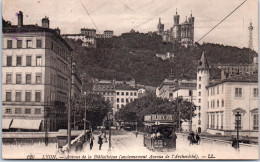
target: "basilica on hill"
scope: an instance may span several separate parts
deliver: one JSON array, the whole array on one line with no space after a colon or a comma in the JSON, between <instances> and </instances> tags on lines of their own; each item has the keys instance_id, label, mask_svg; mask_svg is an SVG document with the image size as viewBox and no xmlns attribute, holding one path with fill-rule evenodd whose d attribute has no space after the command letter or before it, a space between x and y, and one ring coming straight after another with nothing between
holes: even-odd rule
<instances>
[{"instance_id":1,"label":"basilica on hill","mask_svg":"<svg viewBox=\"0 0 260 162\"><path fill-rule=\"evenodd\" d=\"M185 22L181 23L179 22L180 18L180 14L179 16L176 9L176 14L173 16L174 22L173 26L169 29L168 30L164 30L164 24L161 23L161 18L159 18L159 22L157 28L157 33L162 36L164 42L170 42L177 41L181 43L181 44L185 46L192 45L194 41L194 22L195 18L192 16L192 12L189 18L186 17L186 18Z\"/></svg>"}]
</instances>

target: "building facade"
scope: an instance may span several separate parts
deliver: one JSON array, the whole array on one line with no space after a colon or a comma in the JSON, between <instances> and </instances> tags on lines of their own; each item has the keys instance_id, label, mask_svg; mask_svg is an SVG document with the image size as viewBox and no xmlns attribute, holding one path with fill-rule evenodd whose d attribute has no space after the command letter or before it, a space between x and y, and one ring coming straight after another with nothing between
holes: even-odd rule
<instances>
[{"instance_id":1,"label":"building facade","mask_svg":"<svg viewBox=\"0 0 260 162\"><path fill-rule=\"evenodd\" d=\"M206 132L211 134L234 135L236 134L235 115L238 111L241 115L241 125L240 130L242 136L258 136L258 100L258 75L257 71L253 71L251 68L246 70L246 68L238 73L234 73L223 79L213 81L210 77L211 73L207 62L203 53L198 65L197 76L197 106L200 111L200 115L201 117L196 127L196 131L201 132ZM235 68L239 69L242 67L237 67Z\"/></svg>"},{"instance_id":2,"label":"building facade","mask_svg":"<svg viewBox=\"0 0 260 162\"><path fill-rule=\"evenodd\" d=\"M71 74L70 67L70 61L72 48L69 45L55 30L49 28L49 21L46 17L42 19L42 26L32 25L23 25L23 13L20 11L18 15L18 25L13 25L3 26L2 51L2 106L2 116L3 120L7 119L11 122L5 124L6 130L19 131L29 130L40 131L47 129L50 131L54 131L67 127L67 117L64 115L69 97L69 87ZM38 123L35 126L34 122Z\"/></svg>"},{"instance_id":3,"label":"building facade","mask_svg":"<svg viewBox=\"0 0 260 162\"><path fill-rule=\"evenodd\" d=\"M222 80L221 82L210 85L207 87L208 93L207 118L207 132L213 134L218 133L224 135L236 135L236 122L235 115L238 111L241 115L240 127L240 134L243 136L251 136L258 137L258 107L259 103L258 96L258 78L257 74L240 74L230 78Z\"/></svg>"}]
</instances>

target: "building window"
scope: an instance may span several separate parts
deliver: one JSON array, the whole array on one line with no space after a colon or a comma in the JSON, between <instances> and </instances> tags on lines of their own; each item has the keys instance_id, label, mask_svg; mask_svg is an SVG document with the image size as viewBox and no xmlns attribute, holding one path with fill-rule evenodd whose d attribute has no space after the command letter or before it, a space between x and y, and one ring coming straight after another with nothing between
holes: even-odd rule
<instances>
[{"instance_id":1,"label":"building window","mask_svg":"<svg viewBox=\"0 0 260 162\"><path fill-rule=\"evenodd\" d=\"M217 115L217 120L216 129L219 129L219 115L217 113L216 117Z\"/></svg>"},{"instance_id":2,"label":"building window","mask_svg":"<svg viewBox=\"0 0 260 162\"><path fill-rule=\"evenodd\" d=\"M201 99L200 100L199 98L198 103L201 103Z\"/></svg>"},{"instance_id":3,"label":"building window","mask_svg":"<svg viewBox=\"0 0 260 162\"><path fill-rule=\"evenodd\" d=\"M254 98L258 98L258 88L254 88L253 91L253 96Z\"/></svg>"},{"instance_id":4,"label":"building window","mask_svg":"<svg viewBox=\"0 0 260 162\"><path fill-rule=\"evenodd\" d=\"M121 108L124 107L123 103L122 105L121 103Z\"/></svg>"},{"instance_id":5,"label":"building window","mask_svg":"<svg viewBox=\"0 0 260 162\"><path fill-rule=\"evenodd\" d=\"M11 101L11 92L6 92L6 101Z\"/></svg>"},{"instance_id":6,"label":"building window","mask_svg":"<svg viewBox=\"0 0 260 162\"><path fill-rule=\"evenodd\" d=\"M15 114L22 114L22 109L20 108L15 108Z\"/></svg>"},{"instance_id":7,"label":"building window","mask_svg":"<svg viewBox=\"0 0 260 162\"><path fill-rule=\"evenodd\" d=\"M7 56L7 66L12 66L12 56Z\"/></svg>"},{"instance_id":8,"label":"building window","mask_svg":"<svg viewBox=\"0 0 260 162\"><path fill-rule=\"evenodd\" d=\"M41 84L42 80L42 78L41 74L36 74L36 84Z\"/></svg>"},{"instance_id":9,"label":"building window","mask_svg":"<svg viewBox=\"0 0 260 162\"><path fill-rule=\"evenodd\" d=\"M201 113L198 113L198 117L200 118L201 117Z\"/></svg>"},{"instance_id":10,"label":"building window","mask_svg":"<svg viewBox=\"0 0 260 162\"><path fill-rule=\"evenodd\" d=\"M224 107L224 100L222 100L222 107Z\"/></svg>"},{"instance_id":11,"label":"building window","mask_svg":"<svg viewBox=\"0 0 260 162\"><path fill-rule=\"evenodd\" d=\"M259 126L259 115L257 114L253 114L253 130L258 130Z\"/></svg>"},{"instance_id":12,"label":"building window","mask_svg":"<svg viewBox=\"0 0 260 162\"><path fill-rule=\"evenodd\" d=\"M5 114L11 114L12 113L11 109L7 108L9 109L5 109Z\"/></svg>"},{"instance_id":13,"label":"building window","mask_svg":"<svg viewBox=\"0 0 260 162\"><path fill-rule=\"evenodd\" d=\"M22 48L22 40L17 40L17 48Z\"/></svg>"},{"instance_id":14,"label":"building window","mask_svg":"<svg viewBox=\"0 0 260 162\"><path fill-rule=\"evenodd\" d=\"M118 99L117 97L117 103L121 102L120 101L119 97Z\"/></svg>"},{"instance_id":15,"label":"building window","mask_svg":"<svg viewBox=\"0 0 260 162\"><path fill-rule=\"evenodd\" d=\"M31 92L25 92L25 100L26 102L30 102L31 100Z\"/></svg>"},{"instance_id":16,"label":"building window","mask_svg":"<svg viewBox=\"0 0 260 162\"><path fill-rule=\"evenodd\" d=\"M130 93L126 92L126 96L130 95L128 94Z\"/></svg>"},{"instance_id":17,"label":"building window","mask_svg":"<svg viewBox=\"0 0 260 162\"><path fill-rule=\"evenodd\" d=\"M120 95L119 91L118 93L117 91L117 95Z\"/></svg>"},{"instance_id":18,"label":"building window","mask_svg":"<svg viewBox=\"0 0 260 162\"><path fill-rule=\"evenodd\" d=\"M36 108L35 110L35 114L41 114L41 109L40 108Z\"/></svg>"},{"instance_id":19,"label":"building window","mask_svg":"<svg viewBox=\"0 0 260 162\"><path fill-rule=\"evenodd\" d=\"M124 95L124 92L121 92L121 95Z\"/></svg>"},{"instance_id":20,"label":"building window","mask_svg":"<svg viewBox=\"0 0 260 162\"><path fill-rule=\"evenodd\" d=\"M41 102L41 92L36 92L35 95L35 102Z\"/></svg>"},{"instance_id":21,"label":"building window","mask_svg":"<svg viewBox=\"0 0 260 162\"><path fill-rule=\"evenodd\" d=\"M126 99L126 103L129 103L129 99Z\"/></svg>"},{"instance_id":22,"label":"building window","mask_svg":"<svg viewBox=\"0 0 260 162\"><path fill-rule=\"evenodd\" d=\"M16 74L16 84L21 84L21 74Z\"/></svg>"},{"instance_id":23,"label":"building window","mask_svg":"<svg viewBox=\"0 0 260 162\"><path fill-rule=\"evenodd\" d=\"M133 92L130 92L130 96L133 96Z\"/></svg>"},{"instance_id":24,"label":"building window","mask_svg":"<svg viewBox=\"0 0 260 162\"><path fill-rule=\"evenodd\" d=\"M32 40L26 40L26 48L33 48Z\"/></svg>"},{"instance_id":25,"label":"building window","mask_svg":"<svg viewBox=\"0 0 260 162\"><path fill-rule=\"evenodd\" d=\"M235 88L235 97L242 97L242 88Z\"/></svg>"},{"instance_id":26,"label":"building window","mask_svg":"<svg viewBox=\"0 0 260 162\"><path fill-rule=\"evenodd\" d=\"M223 114L221 114L221 125L220 129L223 129L223 123L224 117L223 119Z\"/></svg>"},{"instance_id":27,"label":"building window","mask_svg":"<svg viewBox=\"0 0 260 162\"><path fill-rule=\"evenodd\" d=\"M201 81L201 77L199 77L199 81Z\"/></svg>"},{"instance_id":28,"label":"building window","mask_svg":"<svg viewBox=\"0 0 260 162\"><path fill-rule=\"evenodd\" d=\"M215 108L215 100L213 100L213 108Z\"/></svg>"},{"instance_id":29,"label":"building window","mask_svg":"<svg viewBox=\"0 0 260 162\"><path fill-rule=\"evenodd\" d=\"M26 56L26 66L31 66L31 56Z\"/></svg>"},{"instance_id":30,"label":"building window","mask_svg":"<svg viewBox=\"0 0 260 162\"><path fill-rule=\"evenodd\" d=\"M207 127L208 129L210 125L209 120L210 122L209 117L209 113L207 116Z\"/></svg>"},{"instance_id":31,"label":"building window","mask_svg":"<svg viewBox=\"0 0 260 162\"><path fill-rule=\"evenodd\" d=\"M36 66L41 66L42 64L42 57L41 56L37 56L36 59Z\"/></svg>"},{"instance_id":32,"label":"building window","mask_svg":"<svg viewBox=\"0 0 260 162\"><path fill-rule=\"evenodd\" d=\"M31 84L31 74L26 74L26 84Z\"/></svg>"},{"instance_id":33,"label":"building window","mask_svg":"<svg viewBox=\"0 0 260 162\"><path fill-rule=\"evenodd\" d=\"M134 96L138 95L136 94L138 93L134 92Z\"/></svg>"},{"instance_id":34,"label":"building window","mask_svg":"<svg viewBox=\"0 0 260 162\"><path fill-rule=\"evenodd\" d=\"M17 66L22 66L22 57L21 56L17 56L16 65Z\"/></svg>"},{"instance_id":35,"label":"building window","mask_svg":"<svg viewBox=\"0 0 260 162\"><path fill-rule=\"evenodd\" d=\"M6 84L11 84L12 82L12 75L10 74L6 74Z\"/></svg>"},{"instance_id":36,"label":"building window","mask_svg":"<svg viewBox=\"0 0 260 162\"><path fill-rule=\"evenodd\" d=\"M189 96L192 96L192 90L189 90Z\"/></svg>"},{"instance_id":37,"label":"building window","mask_svg":"<svg viewBox=\"0 0 260 162\"><path fill-rule=\"evenodd\" d=\"M199 92L199 96L201 96L201 92Z\"/></svg>"},{"instance_id":38,"label":"building window","mask_svg":"<svg viewBox=\"0 0 260 162\"><path fill-rule=\"evenodd\" d=\"M12 40L7 40L7 48L10 49L12 48Z\"/></svg>"},{"instance_id":39,"label":"building window","mask_svg":"<svg viewBox=\"0 0 260 162\"><path fill-rule=\"evenodd\" d=\"M134 101L132 100L134 99L130 98L130 102Z\"/></svg>"},{"instance_id":40,"label":"building window","mask_svg":"<svg viewBox=\"0 0 260 162\"><path fill-rule=\"evenodd\" d=\"M199 84L199 89L201 89L201 84Z\"/></svg>"},{"instance_id":41,"label":"building window","mask_svg":"<svg viewBox=\"0 0 260 162\"><path fill-rule=\"evenodd\" d=\"M217 100L217 107L219 107L219 100Z\"/></svg>"},{"instance_id":42,"label":"building window","mask_svg":"<svg viewBox=\"0 0 260 162\"><path fill-rule=\"evenodd\" d=\"M169 98L173 97L173 93L169 93Z\"/></svg>"},{"instance_id":43,"label":"building window","mask_svg":"<svg viewBox=\"0 0 260 162\"><path fill-rule=\"evenodd\" d=\"M121 108L120 107L119 103L118 105L117 103L117 109Z\"/></svg>"},{"instance_id":44,"label":"building window","mask_svg":"<svg viewBox=\"0 0 260 162\"><path fill-rule=\"evenodd\" d=\"M21 92L16 92L15 97L15 101L17 102L21 102Z\"/></svg>"},{"instance_id":45,"label":"building window","mask_svg":"<svg viewBox=\"0 0 260 162\"><path fill-rule=\"evenodd\" d=\"M121 102L123 103L124 102L124 98L121 98Z\"/></svg>"},{"instance_id":46,"label":"building window","mask_svg":"<svg viewBox=\"0 0 260 162\"><path fill-rule=\"evenodd\" d=\"M36 47L38 48L42 48L42 40L38 39L37 42Z\"/></svg>"},{"instance_id":47,"label":"building window","mask_svg":"<svg viewBox=\"0 0 260 162\"><path fill-rule=\"evenodd\" d=\"M31 114L31 109L29 108L25 108L25 114Z\"/></svg>"}]
</instances>

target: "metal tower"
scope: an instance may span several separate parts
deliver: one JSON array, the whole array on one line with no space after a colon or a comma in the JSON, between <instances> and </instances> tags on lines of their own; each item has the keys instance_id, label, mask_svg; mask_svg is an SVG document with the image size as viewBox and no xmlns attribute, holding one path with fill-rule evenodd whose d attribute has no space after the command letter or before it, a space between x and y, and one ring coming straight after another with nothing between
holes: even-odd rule
<instances>
[{"instance_id":1,"label":"metal tower","mask_svg":"<svg viewBox=\"0 0 260 162\"><path fill-rule=\"evenodd\" d=\"M252 22L250 22L250 24L248 28L249 30L249 44L248 48L251 50L253 50L253 38L252 33L253 29Z\"/></svg>"}]
</instances>

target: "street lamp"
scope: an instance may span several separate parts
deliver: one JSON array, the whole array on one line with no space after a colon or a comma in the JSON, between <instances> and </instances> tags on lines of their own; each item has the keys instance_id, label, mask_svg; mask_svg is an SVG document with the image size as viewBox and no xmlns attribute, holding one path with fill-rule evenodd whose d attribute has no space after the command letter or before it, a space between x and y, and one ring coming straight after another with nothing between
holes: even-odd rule
<instances>
[{"instance_id":1,"label":"street lamp","mask_svg":"<svg viewBox=\"0 0 260 162\"><path fill-rule=\"evenodd\" d=\"M238 111L235 115L236 120L237 132L237 149L239 149L239 126L241 119L241 115Z\"/></svg>"}]
</instances>

